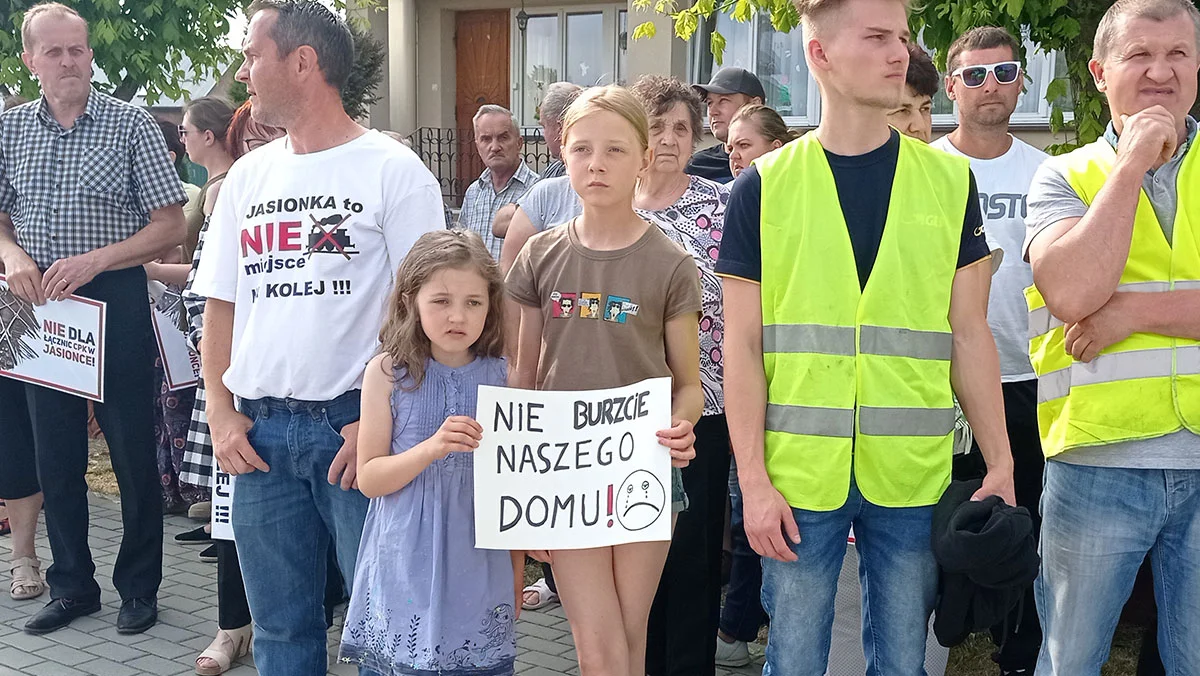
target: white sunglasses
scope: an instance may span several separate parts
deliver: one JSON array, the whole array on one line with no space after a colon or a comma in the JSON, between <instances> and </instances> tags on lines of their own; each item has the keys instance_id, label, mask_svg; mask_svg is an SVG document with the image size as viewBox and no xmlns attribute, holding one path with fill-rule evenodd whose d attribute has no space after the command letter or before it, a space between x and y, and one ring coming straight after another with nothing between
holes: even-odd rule
<instances>
[{"instance_id":1,"label":"white sunglasses","mask_svg":"<svg viewBox=\"0 0 1200 676\"><path fill-rule=\"evenodd\" d=\"M1021 68L1019 61L1007 61L992 64L965 66L958 68L952 72L951 76L960 78L965 86L969 88L979 88L985 83L988 73L992 73L999 84L1011 84L1018 80Z\"/></svg>"}]
</instances>

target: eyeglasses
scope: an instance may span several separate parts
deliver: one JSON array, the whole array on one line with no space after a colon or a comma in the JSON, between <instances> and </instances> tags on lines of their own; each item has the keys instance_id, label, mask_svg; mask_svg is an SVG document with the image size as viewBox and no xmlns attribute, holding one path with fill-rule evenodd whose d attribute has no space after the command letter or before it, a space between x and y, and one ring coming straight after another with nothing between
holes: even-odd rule
<instances>
[{"instance_id":1,"label":"eyeglasses","mask_svg":"<svg viewBox=\"0 0 1200 676\"><path fill-rule=\"evenodd\" d=\"M952 72L952 76L960 77L964 85L969 88L977 88L983 86L989 73L993 74L997 82L1002 85L1011 84L1018 79L1021 67L1019 61L1009 61L991 64L968 66L961 67Z\"/></svg>"},{"instance_id":2,"label":"eyeglasses","mask_svg":"<svg viewBox=\"0 0 1200 676\"><path fill-rule=\"evenodd\" d=\"M179 137L182 142L186 140L187 133L186 129L183 125L179 125L178 128Z\"/></svg>"}]
</instances>

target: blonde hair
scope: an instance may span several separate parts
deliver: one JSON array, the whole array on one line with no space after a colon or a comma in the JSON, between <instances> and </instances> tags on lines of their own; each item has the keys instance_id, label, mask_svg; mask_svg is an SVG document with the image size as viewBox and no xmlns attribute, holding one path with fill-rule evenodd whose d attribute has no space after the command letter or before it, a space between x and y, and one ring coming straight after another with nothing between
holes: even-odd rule
<instances>
[{"instance_id":1,"label":"blonde hair","mask_svg":"<svg viewBox=\"0 0 1200 676\"><path fill-rule=\"evenodd\" d=\"M773 108L760 104L747 104L740 108L730 121L730 126L735 122L743 120L751 122L760 135L770 141L779 141L784 144L796 139L800 134L788 128L785 122Z\"/></svg>"},{"instance_id":2,"label":"blonde hair","mask_svg":"<svg viewBox=\"0 0 1200 676\"><path fill-rule=\"evenodd\" d=\"M1190 19L1193 26L1197 51L1200 51L1200 12L1195 5L1186 0L1117 0L1104 14L1096 30L1093 46L1093 58L1100 62L1105 61L1112 51L1119 38L1121 24L1126 20L1133 18L1146 18L1160 23L1183 15Z\"/></svg>"},{"instance_id":3,"label":"blonde hair","mask_svg":"<svg viewBox=\"0 0 1200 676\"><path fill-rule=\"evenodd\" d=\"M387 304L384 322L380 332L380 352L389 355L395 369L403 369L406 375L402 387L409 391L417 389L423 381L427 361L432 355L431 343L421 326L416 296L433 274L445 268L474 270L486 281L488 289L488 309L482 333L470 349L476 356L499 357L504 353L504 286L499 267L479 236L473 232L457 229L427 232L416 241L398 269L394 287Z\"/></svg>"},{"instance_id":4,"label":"blonde hair","mask_svg":"<svg viewBox=\"0 0 1200 676\"><path fill-rule=\"evenodd\" d=\"M645 109L639 100L625 88L617 85L590 88L581 93L567 109L563 117L562 140L565 142L571 128L581 120L593 114L606 111L617 114L628 122L633 128L643 151L649 147L649 125Z\"/></svg>"},{"instance_id":5,"label":"blonde hair","mask_svg":"<svg viewBox=\"0 0 1200 676\"><path fill-rule=\"evenodd\" d=\"M44 15L51 15L59 17L75 17L84 23L85 31L87 30L87 22L74 8L57 2L43 2L28 9L23 16L21 27L22 44L24 51L28 52L34 43L32 37L32 22L38 17Z\"/></svg>"},{"instance_id":6,"label":"blonde hair","mask_svg":"<svg viewBox=\"0 0 1200 676\"><path fill-rule=\"evenodd\" d=\"M851 0L793 0L794 5L801 19L806 36L814 36L820 33L823 26L828 25L827 20L829 16L845 7ZM907 11L909 7L909 0L899 0L905 7Z\"/></svg>"}]
</instances>

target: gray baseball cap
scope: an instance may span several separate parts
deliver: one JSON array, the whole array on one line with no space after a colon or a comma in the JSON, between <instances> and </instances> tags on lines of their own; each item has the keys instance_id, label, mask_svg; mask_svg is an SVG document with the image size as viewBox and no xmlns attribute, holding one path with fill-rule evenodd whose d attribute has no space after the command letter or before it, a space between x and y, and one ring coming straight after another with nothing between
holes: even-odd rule
<instances>
[{"instance_id":1,"label":"gray baseball cap","mask_svg":"<svg viewBox=\"0 0 1200 676\"><path fill-rule=\"evenodd\" d=\"M765 103L766 97L765 92L758 77L746 69L735 67L728 67L720 70L714 74L707 85L696 84L692 86L703 99L708 93L723 94L742 94L753 97L760 97Z\"/></svg>"}]
</instances>

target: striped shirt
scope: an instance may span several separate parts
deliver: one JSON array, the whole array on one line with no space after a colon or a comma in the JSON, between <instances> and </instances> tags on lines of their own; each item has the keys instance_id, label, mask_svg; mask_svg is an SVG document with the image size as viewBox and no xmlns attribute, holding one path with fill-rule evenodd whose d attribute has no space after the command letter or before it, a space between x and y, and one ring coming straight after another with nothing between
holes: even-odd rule
<instances>
[{"instance_id":1,"label":"striped shirt","mask_svg":"<svg viewBox=\"0 0 1200 676\"><path fill-rule=\"evenodd\" d=\"M93 90L83 112L67 130L52 117L44 97L0 114L0 211L11 216L19 244L40 268L46 269L57 260L79 255L128 239L148 224L151 211L187 201L182 184L170 160L162 132L150 114L140 108Z\"/></svg>"}]
</instances>

